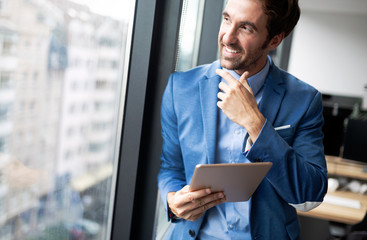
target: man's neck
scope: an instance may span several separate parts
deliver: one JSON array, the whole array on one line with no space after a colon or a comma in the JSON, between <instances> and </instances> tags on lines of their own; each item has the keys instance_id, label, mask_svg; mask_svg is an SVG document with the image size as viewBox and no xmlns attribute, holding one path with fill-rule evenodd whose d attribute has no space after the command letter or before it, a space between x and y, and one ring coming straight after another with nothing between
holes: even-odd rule
<instances>
[{"instance_id":1,"label":"man's neck","mask_svg":"<svg viewBox=\"0 0 367 240\"><path fill-rule=\"evenodd\" d=\"M253 67L251 66L246 69L235 69L234 71L241 76L245 71L249 72L248 77L250 77L256 74L262 70L265 66L267 62L267 55L264 55L266 56L261 58L255 63L254 63Z\"/></svg>"}]
</instances>

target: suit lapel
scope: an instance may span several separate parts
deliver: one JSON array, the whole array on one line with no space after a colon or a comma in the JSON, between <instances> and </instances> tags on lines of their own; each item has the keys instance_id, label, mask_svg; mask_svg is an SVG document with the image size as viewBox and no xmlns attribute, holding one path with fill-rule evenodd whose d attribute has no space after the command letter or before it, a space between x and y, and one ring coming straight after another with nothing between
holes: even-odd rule
<instances>
[{"instance_id":1,"label":"suit lapel","mask_svg":"<svg viewBox=\"0 0 367 240\"><path fill-rule=\"evenodd\" d=\"M277 116L282 101L285 93L285 88L281 85L283 85L283 81L280 75L280 71L271 61L271 67L268 75L265 82L264 87L263 97L260 103L259 109L264 116L272 124L273 124Z\"/></svg>"},{"instance_id":2,"label":"suit lapel","mask_svg":"<svg viewBox=\"0 0 367 240\"><path fill-rule=\"evenodd\" d=\"M219 90L218 85L221 79L214 71L221 66L216 62L212 64L204 78L200 80L199 84L200 94L201 114L202 112L203 125L204 135L206 143L206 150L208 158L208 163L210 164L215 162L216 143L217 133L217 121L218 115L217 98L217 94Z\"/></svg>"}]
</instances>

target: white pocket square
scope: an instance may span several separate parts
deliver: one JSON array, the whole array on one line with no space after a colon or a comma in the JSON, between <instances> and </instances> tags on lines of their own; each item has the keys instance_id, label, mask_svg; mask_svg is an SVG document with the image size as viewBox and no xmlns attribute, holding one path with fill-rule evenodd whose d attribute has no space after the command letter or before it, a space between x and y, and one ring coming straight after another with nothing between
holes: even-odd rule
<instances>
[{"instance_id":1,"label":"white pocket square","mask_svg":"<svg viewBox=\"0 0 367 240\"><path fill-rule=\"evenodd\" d=\"M286 129L291 127L291 125L285 125L283 126L273 128L276 130L276 131Z\"/></svg>"}]
</instances>

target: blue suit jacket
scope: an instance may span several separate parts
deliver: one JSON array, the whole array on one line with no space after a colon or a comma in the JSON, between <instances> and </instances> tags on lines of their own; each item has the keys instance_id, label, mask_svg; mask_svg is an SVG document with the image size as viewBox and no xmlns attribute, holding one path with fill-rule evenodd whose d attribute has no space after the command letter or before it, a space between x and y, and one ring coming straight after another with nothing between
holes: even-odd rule
<instances>
[{"instance_id":1,"label":"blue suit jacket","mask_svg":"<svg viewBox=\"0 0 367 240\"><path fill-rule=\"evenodd\" d=\"M318 206L321 202L327 190L327 173L325 160L323 152L323 138L322 127L323 123L321 94L317 90L275 66L270 59L270 69L264 85L263 98L259 105L259 109L266 118L266 122L258 138L247 153L243 153L252 162L272 162L273 166L252 197L252 202L250 212L250 225L252 239L299 239L299 230L296 209L306 211ZM177 72L171 75L162 100L161 117L163 143L161 158L161 168L158 178L159 188L165 203L168 192L180 190L184 186L190 183L196 164L207 164L214 163L215 158L217 117L220 110L216 105L217 101L218 85L221 79L214 71L220 67L219 60L211 64L200 66L186 72ZM196 221L183 221L172 224L167 239L193 239L197 237L204 216ZM291 127L279 130L275 128L287 125Z\"/></svg>"}]
</instances>

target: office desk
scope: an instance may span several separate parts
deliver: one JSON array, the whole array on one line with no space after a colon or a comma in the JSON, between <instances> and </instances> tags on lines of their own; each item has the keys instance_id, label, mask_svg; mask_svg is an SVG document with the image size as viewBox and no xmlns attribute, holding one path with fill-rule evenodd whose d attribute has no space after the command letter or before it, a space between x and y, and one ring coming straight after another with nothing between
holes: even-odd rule
<instances>
[{"instance_id":1,"label":"office desk","mask_svg":"<svg viewBox=\"0 0 367 240\"><path fill-rule=\"evenodd\" d=\"M349 224L351 225L359 223L363 219L366 214L367 210L367 195L363 195L358 193L348 192L337 191L333 192L328 192L327 195L348 198L360 201L361 205L360 209L351 208L338 205L330 204L325 202L316 208L308 212L302 212L298 211L298 215L318 218L333 221ZM333 156L326 156L328 171L328 176L340 176L358 179L363 180L367 180L367 165Z\"/></svg>"}]
</instances>

